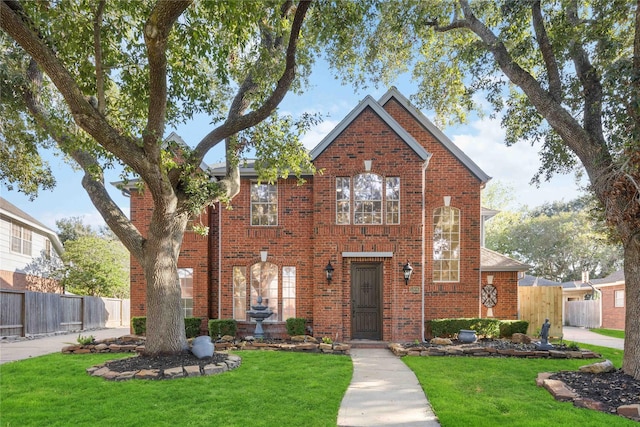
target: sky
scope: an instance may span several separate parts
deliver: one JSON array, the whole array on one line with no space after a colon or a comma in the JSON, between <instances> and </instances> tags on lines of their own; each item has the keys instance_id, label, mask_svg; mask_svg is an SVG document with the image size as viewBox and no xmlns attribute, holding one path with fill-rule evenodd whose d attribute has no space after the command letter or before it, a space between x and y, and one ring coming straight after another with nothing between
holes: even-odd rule
<instances>
[{"instance_id":1,"label":"sky","mask_svg":"<svg viewBox=\"0 0 640 427\"><path fill-rule=\"evenodd\" d=\"M572 175L559 175L537 188L529 183L539 167L538 149L522 142L508 148L505 144L505 132L500 126L500 119L480 118L472 114L468 124L442 128L443 132L487 174L497 181L514 189L514 199L509 208L516 209L524 205L531 207L554 201L569 201L579 196L581 192ZM104 226L104 222L81 185L82 173L74 170L59 157L47 155L58 185L53 191L41 191L36 200L32 201L24 194L7 190L5 185L0 185L0 195L53 230L57 229L55 221L64 218L81 217L84 223L96 227ZM324 66L316 66L310 78L311 87L302 95L288 94L280 105L280 111L296 116L304 112L323 114L324 121L309 131L303 138L306 147L311 149L345 117L368 94L377 100L387 91L388 87L372 88L355 93L351 86L342 86ZM188 124L174 129L167 129L167 135L173 130L191 146L195 146L212 128L206 117L201 117ZM393 84L408 98L416 92L417 86L408 77L400 79ZM128 216L129 210L129 199L121 194L115 187L109 186L113 199ZM211 152L205 160L209 163L222 161L222 151ZM109 182L118 181L118 174L106 175ZM434 120L433 114L422 111L430 120Z\"/></svg>"}]
</instances>

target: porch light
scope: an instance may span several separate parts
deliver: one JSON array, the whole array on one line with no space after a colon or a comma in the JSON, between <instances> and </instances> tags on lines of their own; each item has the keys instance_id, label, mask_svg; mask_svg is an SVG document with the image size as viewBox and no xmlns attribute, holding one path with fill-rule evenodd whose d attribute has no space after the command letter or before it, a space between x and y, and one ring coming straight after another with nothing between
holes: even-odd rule
<instances>
[{"instance_id":1,"label":"porch light","mask_svg":"<svg viewBox=\"0 0 640 427\"><path fill-rule=\"evenodd\" d=\"M334 268L331 264L330 259L324 270L326 274L327 283L330 283L331 281L333 276Z\"/></svg>"},{"instance_id":2,"label":"porch light","mask_svg":"<svg viewBox=\"0 0 640 427\"><path fill-rule=\"evenodd\" d=\"M412 266L410 264L408 259L407 262L403 267L402 269L404 275L405 285L408 285L408 282L411 277L413 270Z\"/></svg>"}]
</instances>

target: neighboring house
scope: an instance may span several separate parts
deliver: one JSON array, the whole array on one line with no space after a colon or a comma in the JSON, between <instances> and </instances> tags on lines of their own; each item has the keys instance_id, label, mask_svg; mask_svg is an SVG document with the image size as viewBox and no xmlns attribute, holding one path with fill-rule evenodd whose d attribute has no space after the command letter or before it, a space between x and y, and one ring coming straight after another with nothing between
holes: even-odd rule
<instances>
[{"instance_id":1,"label":"neighboring house","mask_svg":"<svg viewBox=\"0 0 640 427\"><path fill-rule=\"evenodd\" d=\"M593 279L586 283L579 281L573 281L560 283L527 275L519 281L519 286L561 286L563 298L563 317L570 323L577 323L570 326L585 326L624 330L626 313L624 270L619 270L604 278ZM591 305L596 307L595 314L587 313ZM585 311L579 315L569 311L575 309ZM592 320L592 316L596 316L597 320Z\"/></svg>"},{"instance_id":2,"label":"neighboring house","mask_svg":"<svg viewBox=\"0 0 640 427\"><path fill-rule=\"evenodd\" d=\"M310 153L314 166L323 173L306 177L307 183L299 186L295 178L277 180L273 185L258 182L251 162L241 169L241 190L228 209L218 204L193 220L209 227L208 237L187 231L178 263L185 315L209 318L235 318L239 323L239 335L253 333L249 311L259 295L274 313L264 324L265 334L274 337L286 334L285 319L292 317L305 318L312 335L347 341L357 339L392 341L411 341L425 337L425 322L431 319L492 316L504 319L517 319L517 276L529 267L481 247L482 237L481 190L490 178L402 95L394 87L377 101L367 95ZM142 268L133 260L131 272L131 316L146 315L146 287ZM131 219L139 230L146 230L153 205L149 195L129 186L131 198ZM224 177L224 164L209 167L212 176ZM412 273L408 279L404 277L410 266ZM174 133L168 138L181 141Z\"/></svg>"},{"instance_id":3,"label":"neighboring house","mask_svg":"<svg viewBox=\"0 0 640 427\"><path fill-rule=\"evenodd\" d=\"M19 290L48 291L59 290L57 284L35 271L30 271L27 275L26 267L36 261L46 259L52 259L54 263L60 260L60 255L63 251L63 247L56 233L34 218L4 199L0 197L0 288L4 289Z\"/></svg>"}]
</instances>

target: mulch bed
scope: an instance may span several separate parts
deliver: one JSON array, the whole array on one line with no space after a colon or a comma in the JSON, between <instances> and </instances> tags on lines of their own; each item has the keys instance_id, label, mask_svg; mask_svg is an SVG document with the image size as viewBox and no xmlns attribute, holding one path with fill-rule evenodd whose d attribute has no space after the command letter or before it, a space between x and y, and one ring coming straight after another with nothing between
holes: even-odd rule
<instances>
[{"instance_id":1,"label":"mulch bed","mask_svg":"<svg viewBox=\"0 0 640 427\"><path fill-rule=\"evenodd\" d=\"M189 351L186 351L181 353L173 355L144 356L140 355L138 356L110 361L104 364L112 371L117 372L122 372L157 369L164 370L177 367L194 366L198 366L202 368L207 365L223 362L227 359L227 355L222 353L214 353L212 357L198 358Z\"/></svg>"}]
</instances>

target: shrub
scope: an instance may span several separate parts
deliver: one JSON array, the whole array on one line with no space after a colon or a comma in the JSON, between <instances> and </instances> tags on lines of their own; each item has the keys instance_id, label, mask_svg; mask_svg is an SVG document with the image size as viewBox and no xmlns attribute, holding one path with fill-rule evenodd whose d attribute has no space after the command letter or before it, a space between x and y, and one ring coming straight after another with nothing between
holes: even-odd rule
<instances>
[{"instance_id":1,"label":"shrub","mask_svg":"<svg viewBox=\"0 0 640 427\"><path fill-rule=\"evenodd\" d=\"M225 335L229 335L235 337L237 329L237 321L234 319L211 319L208 323L208 328L210 337L214 340L220 337Z\"/></svg>"},{"instance_id":2,"label":"shrub","mask_svg":"<svg viewBox=\"0 0 640 427\"><path fill-rule=\"evenodd\" d=\"M131 322L132 322L133 330L135 335L145 335L146 333L146 317L132 317Z\"/></svg>"},{"instance_id":3,"label":"shrub","mask_svg":"<svg viewBox=\"0 0 640 427\"><path fill-rule=\"evenodd\" d=\"M500 333L500 325L501 321L499 319L485 318L456 318L452 319L435 319L430 321L430 327L434 337L454 337L461 329L470 330L474 330L478 335L482 335L488 337L497 337Z\"/></svg>"},{"instance_id":4,"label":"shrub","mask_svg":"<svg viewBox=\"0 0 640 427\"><path fill-rule=\"evenodd\" d=\"M198 336L200 331L200 327L202 319L194 317L184 318L185 328L185 333L187 338L192 338ZM133 317L131 320L133 328L134 334L139 335L146 335L146 317Z\"/></svg>"},{"instance_id":5,"label":"shrub","mask_svg":"<svg viewBox=\"0 0 640 427\"><path fill-rule=\"evenodd\" d=\"M290 318L286 320L286 326L287 332L290 336L303 335L305 334L305 330L306 318Z\"/></svg>"},{"instance_id":6,"label":"shrub","mask_svg":"<svg viewBox=\"0 0 640 427\"><path fill-rule=\"evenodd\" d=\"M190 317L184 319L185 323L185 332L187 338L192 338L198 336L200 333L200 328L202 321L202 319L198 317Z\"/></svg>"},{"instance_id":7,"label":"shrub","mask_svg":"<svg viewBox=\"0 0 640 427\"><path fill-rule=\"evenodd\" d=\"M95 337L92 335L86 336L78 335L77 342L81 345L87 345L91 344L95 341Z\"/></svg>"},{"instance_id":8,"label":"shrub","mask_svg":"<svg viewBox=\"0 0 640 427\"><path fill-rule=\"evenodd\" d=\"M528 321L520 320L505 320L500 322L500 337L511 337L515 333L521 333L526 334L528 329L529 323Z\"/></svg>"}]
</instances>

